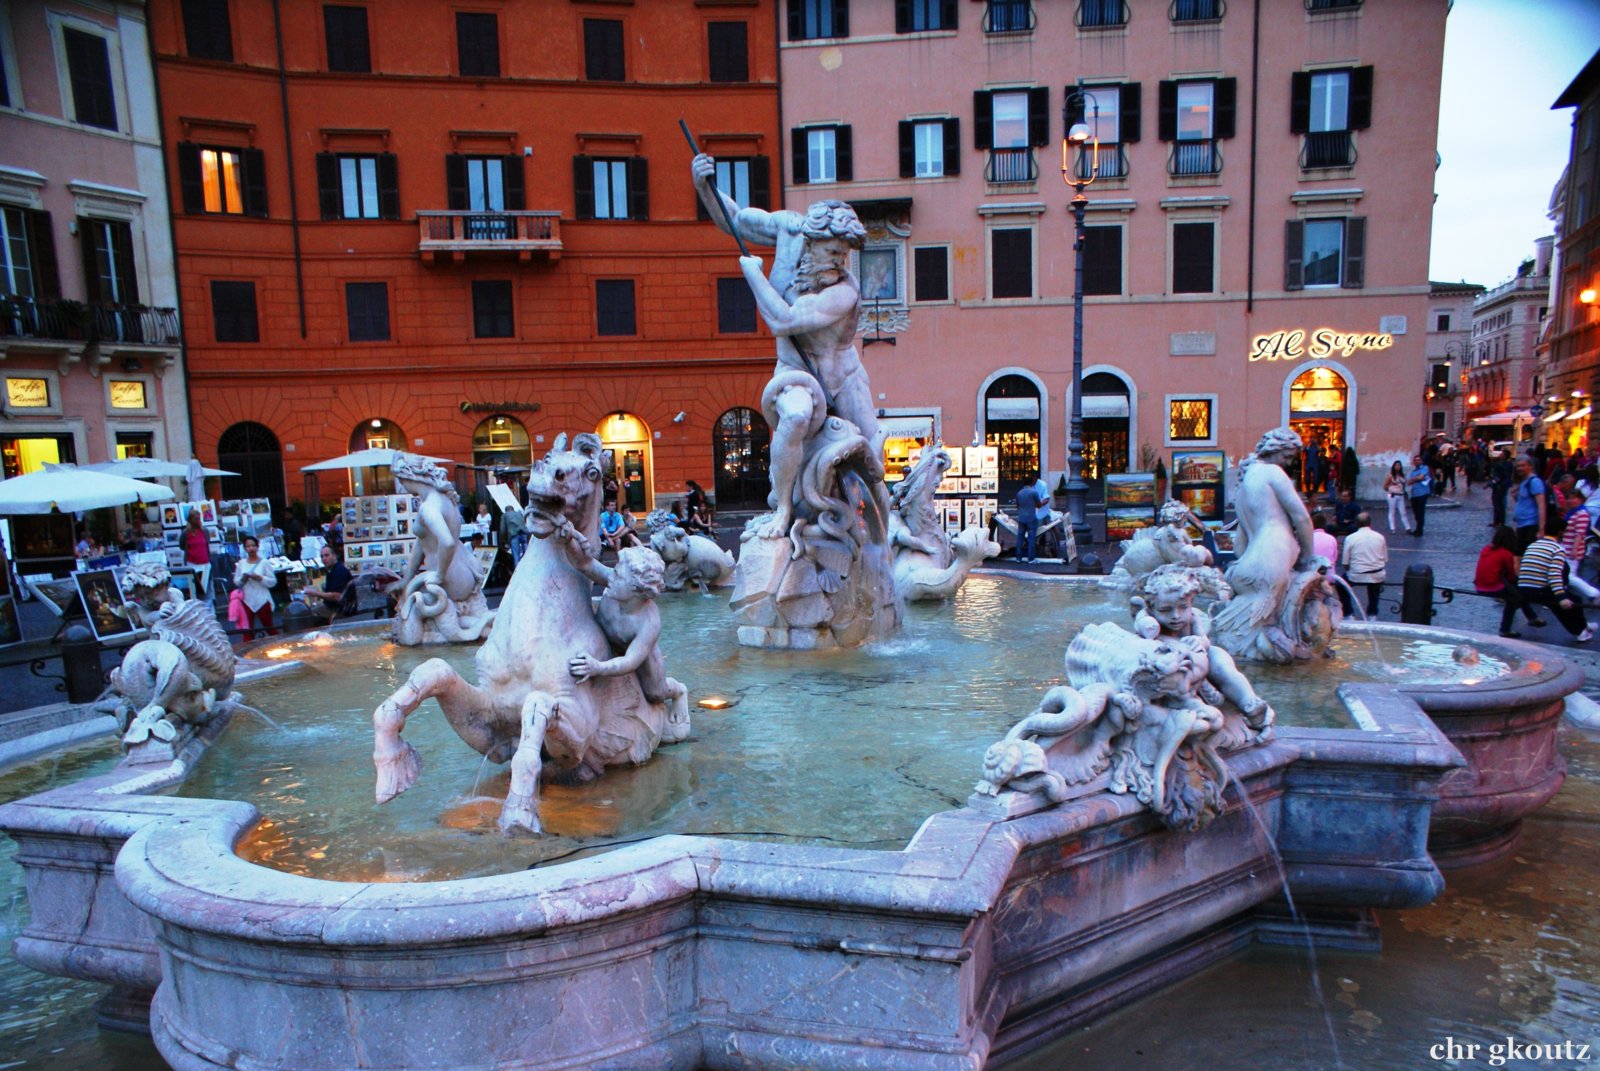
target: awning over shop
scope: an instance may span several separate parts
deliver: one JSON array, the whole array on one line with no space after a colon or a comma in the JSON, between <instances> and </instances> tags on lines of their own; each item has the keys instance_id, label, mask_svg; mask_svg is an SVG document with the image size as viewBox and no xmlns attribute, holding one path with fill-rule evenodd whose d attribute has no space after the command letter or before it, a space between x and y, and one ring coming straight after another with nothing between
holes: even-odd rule
<instances>
[{"instance_id":1,"label":"awning over shop","mask_svg":"<svg viewBox=\"0 0 1600 1071\"><path fill-rule=\"evenodd\" d=\"M1469 423L1475 426L1486 425L1509 425L1521 422L1533 421L1534 415L1530 410L1525 408L1472 418Z\"/></svg>"},{"instance_id":2,"label":"awning over shop","mask_svg":"<svg viewBox=\"0 0 1600 1071\"><path fill-rule=\"evenodd\" d=\"M1127 418L1129 414L1129 398L1125 395L1095 395L1087 394L1083 397L1082 414L1084 418Z\"/></svg>"}]
</instances>

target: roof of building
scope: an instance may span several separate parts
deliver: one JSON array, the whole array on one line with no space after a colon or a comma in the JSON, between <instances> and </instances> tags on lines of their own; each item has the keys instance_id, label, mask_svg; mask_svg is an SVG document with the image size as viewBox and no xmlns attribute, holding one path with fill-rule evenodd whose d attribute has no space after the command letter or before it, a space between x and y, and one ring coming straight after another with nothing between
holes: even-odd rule
<instances>
[{"instance_id":1,"label":"roof of building","mask_svg":"<svg viewBox=\"0 0 1600 1071\"><path fill-rule=\"evenodd\" d=\"M1552 110L1567 107L1577 106L1592 92L1600 81L1600 51L1597 51L1552 105Z\"/></svg>"},{"instance_id":2,"label":"roof of building","mask_svg":"<svg viewBox=\"0 0 1600 1071\"><path fill-rule=\"evenodd\" d=\"M1456 282L1447 282L1430 280L1430 295L1435 296L1454 293L1481 293L1487 288L1480 284L1468 283L1464 281Z\"/></svg>"}]
</instances>

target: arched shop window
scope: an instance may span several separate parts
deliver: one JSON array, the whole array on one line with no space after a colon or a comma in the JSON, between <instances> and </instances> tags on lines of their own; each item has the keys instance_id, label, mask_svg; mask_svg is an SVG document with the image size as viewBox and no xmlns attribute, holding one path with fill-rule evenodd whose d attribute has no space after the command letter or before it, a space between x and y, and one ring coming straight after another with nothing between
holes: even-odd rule
<instances>
[{"instance_id":1,"label":"arched shop window","mask_svg":"<svg viewBox=\"0 0 1600 1071\"><path fill-rule=\"evenodd\" d=\"M531 465L531 452L529 436L525 428L517 418L504 414L496 414L482 421L473 432L473 462L475 466L494 467L525 467Z\"/></svg>"},{"instance_id":2,"label":"arched shop window","mask_svg":"<svg viewBox=\"0 0 1600 1071\"><path fill-rule=\"evenodd\" d=\"M369 449L409 450L409 441L400 426L385 418L376 417L362 422L351 432L348 451L353 452ZM352 469L352 494L359 496L390 494L395 490L392 472L386 465Z\"/></svg>"},{"instance_id":3,"label":"arched shop window","mask_svg":"<svg viewBox=\"0 0 1600 1071\"><path fill-rule=\"evenodd\" d=\"M285 485L282 450L279 440L272 431L259 423L246 421L234 424L224 431L218 441L218 465L222 469L240 474L221 478L221 494L224 499L268 498L275 512L283 507L285 502Z\"/></svg>"},{"instance_id":4,"label":"arched shop window","mask_svg":"<svg viewBox=\"0 0 1600 1071\"><path fill-rule=\"evenodd\" d=\"M1349 386L1344 377L1332 368L1315 367L1298 374L1291 385L1289 398L1290 426L1308 447L1313 442L1319 443L1325 456L1341 452L1349 440L1348 431Z\"/></svg>"},{"instance_id":5,"label":"arched shop window","mask_svg":"<svg viewBox=\"0 0 1600 1071\"><path fill-rule=\"evenodd\" d=\"M613 474L619 485L619 503L642 519L651 507L653 500L653 458L650 428L642 419L630 413L617 411L601 419L596 428L604 449L612 451L614 469Z\"/></svg>"},{"instance_id":6,"label":"arched shop window","mask_svg":"<svg viewBox=\"0 0 1600 1071\"><path fill-rule=\"evenodd\" d=\"M1013 374L999 377L985 391L985 445L999 447L999 502L1010 503L1020 489L1040 467L1041 417L1040 390L1033 381L1023 376Z\"/></svg>"},{"instance_id":7,"label":"arched shop window","mask_svg":"<svg viewBox=\"0 0 1600 1071\"><path fill-rule=\"evenodd\" d=\"M1098 481L1108 473L1125 473L1129 467L1130 393L1127 385L1119 376L1106 372L1096 372L1083 377L1083 438L1084 474L1086 479Z\"/></svg>"},{"instance_id":8,"label":"arched shop window","mask_svg":"<svg viewBox=\"0 0 1600 1071\"><path fill-rule=\"evenodd\" d=\"M765 507L770 486L770 429L763 416L757 410L736 406L720 415L713 432L713 447L715 502L719 510L761 509Z\"/></svg>"}]
</instances>

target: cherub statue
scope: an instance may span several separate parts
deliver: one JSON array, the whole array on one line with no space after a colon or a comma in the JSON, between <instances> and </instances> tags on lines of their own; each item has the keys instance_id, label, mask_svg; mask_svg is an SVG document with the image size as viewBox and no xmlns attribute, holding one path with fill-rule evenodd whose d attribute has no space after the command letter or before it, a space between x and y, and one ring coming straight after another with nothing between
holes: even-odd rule
<instances>
[{"instance_id":1,"label":"cherub statue","mask_svg":"<svg viewBox=\"0 0 1600 1071\"><path fill-rule=\"evenodd\" d=\"M707 537L688 533L680 526L669 524L650 526L650 546L661 558L665 565L664 582L666 591L679 591L688 586L693 586L703 594L709 594L710 588L731 584L736 565L734 557Z\"/></svg>"},{"instance_id":2,"label":"cherub statue","mask_svg":"<svg viewBox=\"0 0 1600 1071\"><path fill-rule=\"evenodd\" d=\"M569 658L569 671L576 681L634 673L646 701L668 705L669 714L661 742L676 743L687 737L689 725L686 688L666 674L658 643L662 623L656 600L664 589L664 564L654 549L638 546L621 549L615 569L607 567L596 558L586 537L569 523L558 532L570 563L581 573L604 588L594 615L613 652L613 657L603 660L583 651Z\"/></svg>"},{"instance_id":3,"label":"cherub statue","mask_svg":"<svg viewBox=\"0 0 1600 1071\"><path fill-rule=\"evenodd\" d=\"M486 635L494 619L481 590L483 575L475 557L460 539L461 515L459 494L443 469L427 459L412 454L398 454L392 467L396 485L420 499L420 506L412 522L414 548L398 584L399 592L393 636L397 644L416 645L427 642L474 642Z\"/></svg>"}]
</instances>

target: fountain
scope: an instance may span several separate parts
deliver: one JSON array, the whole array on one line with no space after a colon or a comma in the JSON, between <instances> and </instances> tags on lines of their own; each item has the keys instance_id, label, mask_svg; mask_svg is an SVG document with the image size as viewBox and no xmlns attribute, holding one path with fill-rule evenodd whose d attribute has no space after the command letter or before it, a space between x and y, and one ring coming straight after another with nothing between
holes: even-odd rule
<instances>
[{"instance_id":1,"label":"fountain","mask_svg":"<svg viewBox=\"0 0 1600 1071\"><path fill-rule=\"evenodd\" d=\"M487 635L495 619L481 590L484 579L482 567L460 538L461 518L459 496L447 473L425 457L399 452L391 465L397 486L420 500L412 523L416 544L401 578L393 630L394 642L406 645L475 642Z\"/></svg>"}]
</instances>

